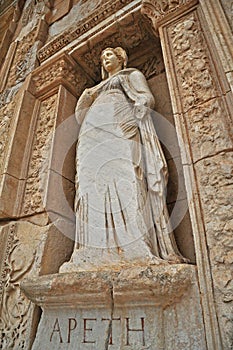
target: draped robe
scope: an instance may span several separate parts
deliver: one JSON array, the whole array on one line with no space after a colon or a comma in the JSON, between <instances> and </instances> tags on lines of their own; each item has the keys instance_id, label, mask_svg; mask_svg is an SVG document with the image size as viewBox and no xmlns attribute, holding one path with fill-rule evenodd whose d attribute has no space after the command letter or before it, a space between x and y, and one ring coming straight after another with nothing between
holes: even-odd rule
<instances>
[{"instance_id":1,"label":"draped robe","mask_svg":"<svg viewBox=\"0 0 233 350\"><path fill-rule=\"evenodd\" d=\"M178 250L173 236L166 205L165 191L168 177L167 166L151 117L151 110L154 106L154 99L143 74L135 69L124 69L92 88L84 91L77 104L76 111L76 117L81 126L77 145L76 158L76 196L75 201L76 223L76 241L74 250L70 263L76 266L80 270L96 269L106 267L111 267L167 261L176 262L182 261L182 257Z\"/></svg>"}]
</instances>

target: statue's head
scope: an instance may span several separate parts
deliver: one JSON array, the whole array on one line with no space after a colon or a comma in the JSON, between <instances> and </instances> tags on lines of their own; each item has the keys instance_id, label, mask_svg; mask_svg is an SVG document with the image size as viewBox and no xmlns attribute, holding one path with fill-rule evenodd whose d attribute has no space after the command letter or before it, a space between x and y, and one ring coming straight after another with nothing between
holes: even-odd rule
<instances>
[{"instance_id":1,"label":"statue's head","mask_svg":"<svg viewBox=\"0 0 233 350\"><path fill-rule=\"evenodd\" d=\"M101 70L102 78L103 80L107 78L112 71L116 71L116 72L126 68L128 59L126 52L123 48L119 47L113 48L109 47L109 48L104 49L101 54Z\"/></svg>"}]
</instances>

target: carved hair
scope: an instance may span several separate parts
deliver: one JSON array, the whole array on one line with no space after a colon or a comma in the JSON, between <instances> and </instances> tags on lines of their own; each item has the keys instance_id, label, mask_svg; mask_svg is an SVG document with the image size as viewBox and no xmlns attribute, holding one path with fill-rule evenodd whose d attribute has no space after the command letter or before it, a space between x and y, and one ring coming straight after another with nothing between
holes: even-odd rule
<instances>
[{"instance_id":1,"label":"carved hair","mask_svg":"<svg viewBox=\"0 0 233 350\"><path fill-rule=\"evenodd\" d=\"M101 75L103 80L107 78L108 77L108 73L107 72L104 68L102 62L102 57L105 51L110 50L114 53L122 64L122 69L125 69L127 65L128 59L128 57L125 50L123 48L119 47L114 48L108 47L103 50L101 54Z\"/></svg>"}]
</instances>

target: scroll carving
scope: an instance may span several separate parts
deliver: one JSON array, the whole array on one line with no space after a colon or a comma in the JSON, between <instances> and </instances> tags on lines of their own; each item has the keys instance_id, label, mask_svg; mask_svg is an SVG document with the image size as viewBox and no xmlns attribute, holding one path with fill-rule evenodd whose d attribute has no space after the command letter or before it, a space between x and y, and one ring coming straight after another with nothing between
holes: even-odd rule
<instances>
[{"instance_id":1,"label":"scroll carving","mask_svg":"<svg viewBox=\"0 0 233 350\"><path fill-rule=\"evenodd\" d=\"M230 211L231 201L229 196L232 186L232 166L230 160L230 152L232 148L232 141L230 137L230 129L228 125L228 112L225 106L224 100L220 97L222 93L219 87L219 81L205 37L197 13L194 11L178 21L167 26L167 34L172 48L171 53L176 77L178 92L180 96L181 110L184 114L185 120L185 126L188 132L197 181L205 227L207 244L213 282L214 299L218 310L218 318L223 337L224 349L231 349L233 345L230 307L232 300L229 296L232 291L232 275L230 278L232 259L230 249L232 242L229 235L232 218ZM213 308L212 314L216 312Z\"/></svg>"},{"instance_id":2,"label":"scroll carving","mask_svg":"<svg viewBox=\"0 0 233 350\"><path fill-rule=\"evenodd\" d=\"M0 110L0 171L2 170L1 167L5 166L4 165L4 156L7 143L9 136L10 124L12 119L14 115L15 102L13 100L12 102L6 105L2 108Z\"/></svg>"},{"instance_id":3,"label":"scroll carving","mask_svg":"<svg viewBox=\"0 0 233 350\"><path fill-rule=\"evenodd\" d=\"M150 44L154 51L153 43L155 39L153 38L151 34L146 27L144 22L141 20L136 22L133 21L127 24L127 26L121 26L114 34L107 37L95 44L93 48L90 51L89 49L78 58L80 63L83 67L87 67L87 70L91 76L93 76L94 80L97 81L100 79L100 71L99 67L100 63L100 55L103 47L112 47L116 46L116 44L123 47L127 47L128 50L139 50L141 44L144 43L145 46L150 40ZM148 71L150 69L145 67L144 69ZM153 64L151 61L151 67Z\"/></svg>"},{"instance_id":4,"label":"scroll carving","mask_svg":"<svg viewBox=\"0 0 233 350\"><path fill-rule=\"evenodd\" d=\"M42 90L47 90L51 85L63 83L66 84L68 83L73 89L75 94L80 95L83 90L88 84L88 80L83 71L82 71L75 66L75 62L71 62L66 56L61 58L61 57L57 60L52 62L51 64L46 67L40 68L33 72L33 76L32 78L35 91L36 94L41 93Z\"/></svg>"},{"instance_id":5,"label":"scroll carving","mask_svg":"<svg viewBox=\"0 0 233 350\"><path fill-rule=\"evenodd\" d=\"M34 213L42 210L42 201L43 191L45 190L47 173L48 171L48 166L50 151L52 137L55 126L57 93L45 100L41 102L41 105L38 117L33 145L30 160L30 164L28 172L28 176L26 181L25 192L24 204L23 209L23 214L28 214L32 212Z\"/></svg>"},{"instance_id":6,"label":"scroll carving","mask_svg":"<svg viewBox=\"0 0 233 350\"><path fill-rule=\"evenodd\" d=\"M182 97L183 110L185 111L212 98L217 96L217 88L216 83L213 78L213 74L210 63L205 41L203 34L199 28L199 24L194 14L193 14L186 17L168 29L173 47L173 51L176 73L178 80L179 89Z\"/></svg>"},{"instance_id":7,"label":"scroll carving","mask_svg":"<svg viewBox=\"0 0 233 350\"><path fill-rule=\"evenodd\" d=\"M36 60L36 50L34 40L36 29L35 29L28 35L22 40L18 43L17 49L15 55L10 71L8 79L7 88L11 87L23 81L30 72L34 69Z\"/></svg>"},{"instance_id":8,"label":"scroll carving","mask_svg":"<svg viewBox=\"0 0 233 350\"><path fill-rule=\"evenodd\" d=\"M9 235L6 252L6 258L1 280L4 285L2 292L1 317L0 318L0 348L5 350L14 348L23 349L25 341L25 336L27 329L28 315L31 303L20 290L19 285L21 281L30 271L35 260L36 250L25 249L25 244L22 244L15 233L15 226L12 224Z\"/></svg>"},{"instance_id":9,"label":"scroll carving","mask_svg":"<svg viewBox=\"0 0 233 350\"><path fill-rule=\"evenodd\" d=\"M194 4L198 2L197 0L147 0L143 0L142 3L142 13L150 18L156 30L158 27L159 23L165 16L170 14L185 6L189 6Z\"/></svg>"}]
</instances>

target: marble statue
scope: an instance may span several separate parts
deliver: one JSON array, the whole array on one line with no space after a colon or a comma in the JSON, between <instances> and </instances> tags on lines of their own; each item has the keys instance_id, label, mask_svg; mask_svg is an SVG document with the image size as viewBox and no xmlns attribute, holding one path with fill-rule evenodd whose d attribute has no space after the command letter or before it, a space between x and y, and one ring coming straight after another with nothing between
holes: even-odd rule
<instances>
[{"instance_id":1,"label":"marble statue","mask_svg":"<svg viewBox=\"0 0 233 350\"><path fill-rule=\"evenodd\" d=\"M178 250L173 236L166 205L165 193L168 175L166 162L149 113L154 106L154 99L143 74L136 69L126 68L127 62L126 52L120 47L115 48L106 48L101 55L102 76L103 81L96 86L85 90L79 99L76 109L76 117L81 126L77 144L76 161L76 195L75 202L76 224L76 239L74 251L70 261L62 266L61 271L76 270L95 270L107 268L112 269L135 264L158 264L166 262L173 263L186 262Z\"/></svg>"}]
</instances>

